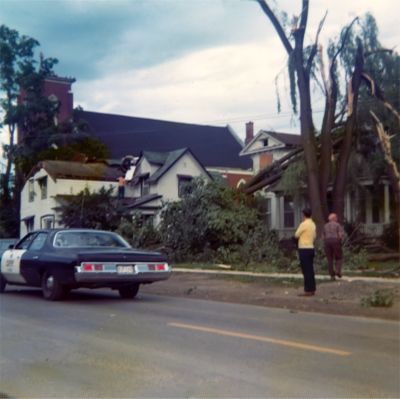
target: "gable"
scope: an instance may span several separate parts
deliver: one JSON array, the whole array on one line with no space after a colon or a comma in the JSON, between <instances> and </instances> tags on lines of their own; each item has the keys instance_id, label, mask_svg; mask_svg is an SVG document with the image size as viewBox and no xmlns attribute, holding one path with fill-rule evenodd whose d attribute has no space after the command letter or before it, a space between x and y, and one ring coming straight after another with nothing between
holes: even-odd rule
<instances>
[{"instance_id":1,"label":"gable","mask_svg":"<svg viewBox=\"0 0 400 399\"><path fill-rule=\"evenodd\" d=\"M284 149L288 150L300 147L301 145L301 136L297 134L279 133L277 132L260 130L256 136L246 145L240 153L240 156L250 155L258 153Z\"/></svg>"},{"instance_id":2,"label":"gable","mask_svg":"<svg viewBox=\"0 0 400 399\"><path fill-rule=\"evenodd\" d=\"M99 139L108 147L112 158L121 158L126 155L139 156L142 151L168 152L180 148L189 148L203 165L211 167L228 167L246 169L251 168L251 160L239 157L239 153L243 146L228 126L224 127L173 122L150 119L82 111L76 111L76 119L88 122L90 134Z\"/></svg>"}]
</instances>

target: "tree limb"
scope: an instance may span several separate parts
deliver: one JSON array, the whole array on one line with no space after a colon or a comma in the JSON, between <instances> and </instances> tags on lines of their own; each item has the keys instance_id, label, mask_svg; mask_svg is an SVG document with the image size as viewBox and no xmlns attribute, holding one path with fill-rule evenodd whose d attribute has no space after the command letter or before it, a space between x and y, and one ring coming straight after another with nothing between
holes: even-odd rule
<instances>
[{"instance_id":1,"label":"tree limb","mask_svg":"<svg viewBox=\"0 0 400 399\"><path fill-rule=\"evenodd\" d=\"M318 49L318 45L319 35L321 31L327 16L328 12L327 10L324 16L320 22L317 31L314 45L313 46L311 52L307 61L307 68L306 66L307 71L310 71L311 69L313 60L316 54Z\"/></svg>"},{"instance_id":2,"label":"tree limb","mask_svg":"<svg viewBox=\"0 0 400 399\"><path fill-rule=\"evenodd\" d=\"M393 105L386 100L383 91L372 77L365 72L363 72L361 76L365 83L366 83L370 90L370 94L380 100L383 104L397 119L400 125L400 115L398 111L393 107Z\"/></svg>"},{"instance_id":3,"label":"tree limb","mask_svg":"<svg viewBox=\"0 0 400 399\"><path fill-rule=\"evenodd\" d=\"M265 1L266 0L256 0L265 14L267 15L273 25L281 40L284 47L289 55L293 52L293 48L286 35L283 29L281 24L270 7L269 6Z\"/></svg>"}]
</instances>

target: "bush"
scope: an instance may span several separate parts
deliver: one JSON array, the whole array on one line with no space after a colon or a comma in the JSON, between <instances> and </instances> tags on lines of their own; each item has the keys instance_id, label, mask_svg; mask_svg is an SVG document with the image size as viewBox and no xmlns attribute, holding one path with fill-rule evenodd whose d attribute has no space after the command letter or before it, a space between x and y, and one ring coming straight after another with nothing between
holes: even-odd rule
<instances>
[{"instance_id":1,"label":"bush","mask_svg":"<svg viewBox=\"0 0 400 399\"><path fill-rule=\"evenodd\" d=\"M393 305L394 299L394 292L388 289L379 289L369 296L362 298L361 302L362 306L369 307L390 307Z\"/></svg>"},{"instance_id":2,"label":"bush","mask_svg":"<svg viewBox=\"0 0 400 399\"><path fill-rule=\"evenodd\" d=\"M200 179L194 179L187 187L181 201L177 202L167 203L162 213L162 221L160 227L160 232L162 243L171 253L175 261L197 261L208 262L213 261L232 264L242 263L246 265L253 261L261 261L267 257L271 250L272 234L267 231L266 225L263 215L263 200L259 198L250 198L244 194L220 182L213 182L207 183Z\"/></svg>"},{"instance_id":3,"label":"bush","mask_svg":"<svg viewBox=\"0 0 400 399\"><path fill-rule=\"evenodd\" d=\"M134 213L131 218L128 219L127 217L123 218L116 232L123 236L134 248L152 248L160 246L160 237L159 233L153 224L153 220L151 218L145 219L143 217L140 213Z\"/></svg>"}]
</instances>

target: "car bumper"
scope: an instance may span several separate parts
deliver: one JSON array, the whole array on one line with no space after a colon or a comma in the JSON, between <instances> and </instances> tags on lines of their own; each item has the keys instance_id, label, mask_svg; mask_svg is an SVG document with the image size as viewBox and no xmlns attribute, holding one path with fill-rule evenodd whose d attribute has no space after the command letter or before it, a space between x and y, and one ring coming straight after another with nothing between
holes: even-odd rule
<instances>
[{"instance_id":1,"label":"car bumper","mask_svg":"<svg viewBox=\"0 0 400 399\"><path fill-rule=\"evenodd\" d=\"M172 272L168 271L166 272L146 272L134 274L103 273L87 272L89 273L81 272L75 273L75 279L78 284L83 283L92 283L105 285L109 284L120 283L149 283L157 281L165 280L169 278Z\"/></svg>"}]
</instances>

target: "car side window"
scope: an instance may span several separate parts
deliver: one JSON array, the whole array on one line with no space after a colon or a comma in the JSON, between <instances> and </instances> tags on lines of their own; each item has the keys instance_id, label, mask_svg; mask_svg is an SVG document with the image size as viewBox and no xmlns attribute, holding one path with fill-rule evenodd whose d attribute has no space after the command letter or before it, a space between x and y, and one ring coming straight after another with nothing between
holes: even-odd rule
<instances>
[{"instance_id":1,"label":"car side window","mask_svg":"<svg viewBox=\"0 0 400 399\"><path fill-rule=\"evenodd\" d=\"M22 239L16 246L15 249L27 249L36 236L36 233L31 233L33 234L29 234Z\"/></svg>"},{"instance_id":2,"label":"car side window","mask_svg":"<svg viewBox=\"0 0 400 399\"><path fill-rule=\"evenodd\" d=\"M29 247L29 250L41 250L44 245L47 238L48 233L40 232L42 233L38 233L31 243Z\"/></svg>"}]
</instances>

